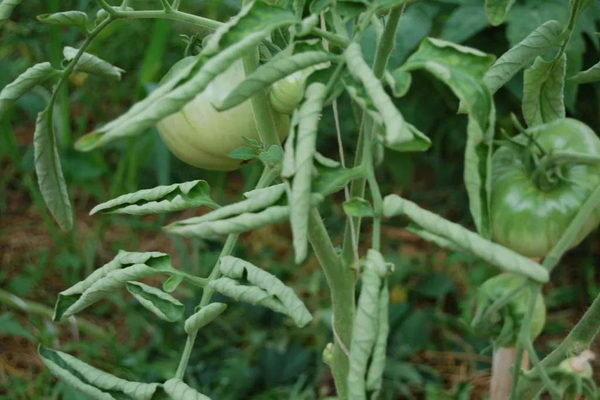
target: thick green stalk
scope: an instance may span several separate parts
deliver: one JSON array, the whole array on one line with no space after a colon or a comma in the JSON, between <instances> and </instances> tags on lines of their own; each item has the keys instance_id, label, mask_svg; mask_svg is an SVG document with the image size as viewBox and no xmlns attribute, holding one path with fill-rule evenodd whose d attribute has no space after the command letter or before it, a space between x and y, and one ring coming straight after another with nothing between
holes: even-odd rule
<instances>
[{"instance_id":1,"label":"thick green stalk","mask_svg":"<svg viewBox=\"0 0 600 400\"><path fill-rule=\"evenodd\" d=\"M530 372L533 376L539 376L540 367L546 369L556 366L566 358L575 355L588 348L600 331L600 296L599 294L580 320L563 341L556 349L542 360L539 365ZM517 399L522 400L530 400L535 398L544 385L538 381L522 380L519 386Z\"/></svg>"},{"instance_id":2,"label":"thick green stalk","mask_svg":"<svg viewBox=\"0 0 600 400\"><path fill-rule=\"evenodd\" d=\"M348 352L352 338L352 330L355 308L355 278L352 270L345 267L336 251L326 230L321 217L317 209L313 208L310 214L308 235L311 245L324 272L330 291L333 315L332 327L335 340L331 368L335 383L339 400L348 400L346 383L349 367Z\"/></svg>"}]
</instances>

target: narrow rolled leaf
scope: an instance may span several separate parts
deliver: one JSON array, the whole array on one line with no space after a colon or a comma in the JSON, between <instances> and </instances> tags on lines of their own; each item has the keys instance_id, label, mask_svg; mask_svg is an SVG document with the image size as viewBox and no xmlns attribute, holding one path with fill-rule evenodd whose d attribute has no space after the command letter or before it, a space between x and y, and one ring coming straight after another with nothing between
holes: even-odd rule
<instances>
[{"instance_id":1,"label":"narrow rolled leaf","mask_svg":"<svg viewBox=\"0 0 600 400\"><path fill-rule=\"evenodd\" d=\"M485 83L493 94L506 83L518 72L527 66L537 57L541 55L550 48L558 45L561 39L563 29L561 24L554 20L549 20L542 24L521 41L506 52L497 60L485 74Z\"/></svg>"},{"instance_id":2,"label":"narrow rolled leaf","mask_svg":"<svg viewBox=\"0 0 600 400\"><path fill-rule=\"evenodd\" d=\"M181 283L184 279L184 275L171 275L167 280L163 282L162 288L165 292L170 293L176 290L177 288Z\"/></svg>"},{"instance_id":3,"label":"narrow rolled leaf","mask_svg":"<svg viewBox=\"0 0 600 400\"><path fill-rule=\"evenodd\" d=\"M184 68L156 94L152 93L148 98L134 105L122 116L100 128L80 138L76 146L80 150L87 151L117 139L142 133L167 116L176 112L206 88L209 83L242 55L254 48L275 29L292 24L298 20L291 11L259 1L251 3L242 9L238 15L218 28L196 59Z\"/></svg>"},{"instance_id":4,"label":"narrow rolled leaf","mask_svg":"<svg viewBox=\"0 0 600 400\"><path fill-rule=\"evenodd\" d=\"M566 54L563 54L557 61L546 61L540 57L537 58L532 66L525 71L524 76L524 82L522 106L523 115L525 120L530 127L550 122L565 117L564 91L564 83L566 68Z\"/></svg>"},{"instance_id":5,"label":"narrow rolled leaf","mask_svg":"<svg viewBox=\"0 0 600 400\"><path fill-rule=\"evenodd\" d=\"M144 400L151 400L153 397L159 385L156 383L147 383L127 381L105 372L90 365L66 353L40 346L38 352L43 362L52 373L54 375L62 381L94 399L101 400L116 400L121 399Z\"/></svg>"},{"instance_id":6,"label":"narrow rolled leaf","mask_svg":"<svg viewBox=\"0 0 600 400\"><path fill-rule=\"evenodd\" d=\"M394 150L401 151L423 151L429 148L431 144L431 140L414 127L406 122L385 91L380 80L376 77L363 58L359 43L353 43L349 45L344 54L349 71L354 78L360 82L373 105L380 114L385 128L384 141L387 146Z\"/></svg>"},{"instance_id":7,"label":"narrow rolled leaf","mask_svg":"<svg viewBox=\"0 0 600 400\"><path fill-rule=\"evenodd\" d=\"M20 4L23 0L1 0L0 3L0 22L4 21L10 18L11 15L15 7Z\"/></svg>"},{"instance_id":8,"label":"narrow rolled leaf","mask_svg":"<svg viewBox=\"0 0 600 400\"><path fill-rule=\"evenodd\" d=\"M367 373L366 382L366 389L370 391L380 391L382 388L383 374L385 367L386 359L387 343L389 332L389 317L388 313L389 301L388 281L384 279L379 297L377 335Z\"/></svg>"},{"instance_id":9,"label":"narrow rolled leaf","mask_svg":"<svg viewBox=\"0 0 600 400\"><path fill-rule=\"evenodd\" d=\"M79 59L75 67L75 70L79 71L108 77L113 79L120 80L121 78L121 74L126 71L98 57L89 53L84 52ZM74 59L79 50L68 46L63 49L63 55L68 62Z\"/></svg>"},{"instance_id":10,"label":"narrow rolled leaf","mask_svg":"<svg viewBox=\"0 0 600 400\"><path fill-rule=\"evenodd\" d=\"M265 188L257 189L244 193L245 200L224 206L215 210L198 217L194 217L172 223L172 224L165 228L172 231L173 228L182 227L190 225L194 225L205 222L222 220L242 214L255 212L266 208L276 203L281 198L285 191L285 184L278 184Z\"/></svg>"},{"instance_id":11,"label":"narrow rolled leaf","mask_svg":"<svg viewBox=\"0 0 600 400\"><path fill-rule=\"evenodd\" d=\"M219 269L225 278L221 278L211 282L211 287L222 293L240 300L262 305L289 316L293 319L297 326L302 327L309 323L312 319L311 313L307 310L304 304L297 296L292 289L283 284L278 278L246 261L232 256L225 256L220 259L219 265ZM253 286L248 286L242 285L232 286L231 283L244 278ZM221 290L225 286L213 283L222 280L228 283L228 289L234 289L226 294Z\"/></svg>"},{"instance_id":12,"label":"narrow rolled leaf","mask_svg":"<svg viewBox=\"0 0 600 400\"><path fill-rule=\"evenodd\" d=\"M86 13L79 11L66 11L57 13L37 15L37 18L40 22L53 25L58 25L77 26L85 28L88 23L88 17Z\"/></svg>"},{"instance_id":13,"label":"narrow rolled leaf","mask_svg":"<svg viewBox=\"0 0 600 400\"><path fill-rule=\"evenodd\" d=\"M192 336L196 334L198 330L209 324L227 309L227 304L215 302L216 303L211 303L203 307L198 311L185 320L184 329L188 335Z\"/></svg>"},{"instance_id":14,"label":"narrow rolled leaf","mask_svg":"<svg viewBox=\"0 0 600 400\"><path fill-rule=\"evenodd\" d=\"M595 82L600 80L600 61L588 69L580 72L569 78L569 81L578 84Z\"/></svg>"},{"instance_id":15,"label":"narrow rolled leaf","mask_svg":"<svg viewBox=\"0 0 600 400\"><path fill-rule=\"evenodd\" d=\"M45 203L50 212L62 230L67 231L72 229L73 223L73 215L66 184L64 178L56 141L53 128L51 122L51 111L47 107L37 115L34 137L34 161L38 184Z\"/></svg>"},{"instance_id":16,"label":"narrow rolled leaf","mask_svg":"<svg viewBox=\"0 0 600 400\"><path fill-rule=\"evenodd\" d=\"M43 62L35 65L29 68L21 74L12 82L5 86L0 93L0 116L5 112L7 108L15 102L21 96L36 86L43 83L49 79L57 76L60 72L53 67L49 62Z\"/></svg>"},{"instance_id":17,"label":"narrow rolled leaf","mask_svg":"<svg viewBox=\"0 0 600 400\"><path fill-rule=\"evenodd\" d=\"M505 247L492 242L463 227L424 209L412 202L404 199L397 195L387 195L384 200L384 216L389 217L400 215L405 215L424 229L453 242L460 248L473 254L505 271L522 274L536 281L543 283L547 282L549 278L548 271L539 264Z\"/></svg>"},{"instance_id":18,"label":"narrow rolled leaf","mask_svg":"<svg viewBox=\"0 0 600 400\"><path fill-rule=\"evenodd\" d=\"M140 304L163 320L170 322L174 322L182 319L184 311L184 305L175 298L159 289L140 282L131 281L126 283L126 288L140 303Z\"/></svg>"},{"instance_id":19,"label":"narrow rolled leaf","mask_svg":"<svg viewBox=\"0 0 600 400\"><path fill-rule=\"evenodd\" d=\"M469 119L467 130L467 142L465 150L464 178L469 198L470 210L478 230L486 237L489 233L489 215L487 208L489 193L487 189L489 175L487 166L488 160L488 151L492 143L494 132L495 111L491 94L484 82L484 75L495 59L491 56L471 48L432 38L426 38L421 44L418 50L407 60L402 69L408 71L419 69L425 69L450 87L468 113Z\"/></svg>"},{"instance_id":20,"label":"narrow rolled leaf","mask_svg":"<svg viewBox=\"0 0 600 400\"><path fill-rule=\"evenodd\" d=\"M99 204L90 211L90 215L98 213L113 213L139 215L151 214L184 210L184 209L202 206L207 206L213 208L218 208L218 205L210 197L210 191L208 183L202 180L196 180L177 184L161 186L150 189L141 190L136 192L123 195L109 201Z\"/></svg>"},{"instance_id":21,"label":"narrow rolled leaf","mask_svg":"<svg viewBox=\"0 0 600 400\"><path fill-rule=\"evenodd\" d=\"M298 113L293 113L291 118L288 137L284 145L284 155L282 163L282 169L281 176L284 178L289 178L293 176L295 172L295 167L296 163L295 158L295 147L297 130L298 120Z\"/></svg>"},{"instance_id":22,"label":"narrow rolled leaf","mask_svg":"<svg viewBox=\"0 0 600 400\"><path fill-rule=\"evenodd\" d=\"M485 0L485 9L487 17L490 23L495 26L502 24L504 21L508 12L516 0Z\"/></svg>"},{"instance_id":23,"label":"narrow rolled leaf","mask_svg":"<svg viewBox=\"0 0 600 400\"><path fill-rule=\"evenodd\" d=\"M214 221L205 221L197 223L178 225L170 225L164 228L167 232L187 237L210 238L218 236L244 232L256 229L263 226L283 221L289 216L290 210L290 206L272 206L259 212L253 213L245 213L226 219Z\"/></svg>"},{"instance_id":24,"label":"narrow rolled leaf","mask_svg":"<svg viewBox=\"0 0 600 400\"><path fill-rule=\"evenodd\" d=\"M276 82L296 72L321 63L335 60L339 56L322 51L308 51L285 57L276 58L260 66L224 98L221 104L216 105L216 109L223 110L231 108L241 103L252 96L258 91L263 89L269 87Z\"/></svg>"},{"instance_id":25,"label":"narrow rolled leaf","mask_svg":"<svg viewBox=\"0 0 600 400\"><path fill-rule=\"evenodd\" d=\"M313 161L316 150L316 137L320 118L326 94L326 86L318 82L314 82L309 85L306 91L305 99L298 111L298 121L295 152L295 172L291 185L290 208L290 220L293 237L293 242L295 253L295 262L300 263L306 258L308 247L308 219L311 202L311 184L314 165Z\"/></svg>"},{"instance_id":26,"label":"narrow rolled leaf","mask_svg":"<svg viewBox=\"0 0 600 400\"><path fill-rule=\"evenodd\" d=\"M164 392L168 395L171 400L210 400L210 398L202 394L189 386L181 380L176 378L172 378L167 381L163 384L163 388Z\"/></svg>"},{"instance_id":27,"label":"narrow rolled leaf","mask_svg":"<svg viewBox=\"0 0 600 400\"><path fill-rule=\"evenodd\" d=\"M317 151L314 156L315 161L319 164L324 167L331 168L337 168L341 166L341 163L338 161L327 157Z\"/></svg>"},{"instance_id":28,"label":"narrow rolled leaf","mask_svg":"<svg viewBox=\"0 0 600 400\"><path fill-rule=\"evenodd\" d=\"M374 213L373 209L370 203L366 200L359 197L355 197L343 203L343 208L346 214L353 217L373 217Z\"/></svg>"},{"instance_id":29,"label":"narrow rolled leaf","mask_svg":"<svg viewBox=\"0 0 600 400\"><path fill-rule=\"evenodd\" d=\"M54 312L54 320L59 321L82 310L103 298L116 289L122 288L126 282L138 279L158 273L167 273L174 270L170 263L170 258L167 254L156 252L130 252L120 251L115 258L91 274L85 279L59 293Z\"/></svg>"},{"instance_id":30,"label":"narrow rolled leaf","mask_svg":"<svg viewBox=\"0 0 600 400\"><path fill-rule=\"evenodd\" d=\"M379 308L382 284L382 279L388 272L388 266L380 253L374 249L370 249L367 254L361 278L362 284L353 325L349 361L349 371L347 381L349 397L356 400L366 400L366 376L368 363L377 340L380 313Z\"/></svg>"},{"instance_id":31,"label":"narrow rolled leaf","mask_svg":"<svg viewBox=\"0 0 600 400\"><path fill-rule=\"evenodd\" d=\"M337 168L323 168L317 167L318 174L317 175L312 183L313 192L316 192L320 194L324 197L344 189L348 183L355 179L362 178L366 175L364 167L344 168L341 167Z\"/></svg>"}]
</instances>

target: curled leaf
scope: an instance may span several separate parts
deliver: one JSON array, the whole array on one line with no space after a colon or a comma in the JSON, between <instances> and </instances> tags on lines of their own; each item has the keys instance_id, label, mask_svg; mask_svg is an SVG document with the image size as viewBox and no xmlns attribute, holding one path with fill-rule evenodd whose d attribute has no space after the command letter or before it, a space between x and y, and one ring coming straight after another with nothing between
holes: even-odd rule
<instances>
[{"instance_id":1,"label":"curled leaf","mask_svg":"<svg viewBox=\"0 0 600 400\"><path fill-rule=\"evenodd\" d=\"M210 197L210 192L208 184L202 180L196 180L177 184L160 186L150 189L146 189L123 195L116 198L100 204L96 206L90 211L90 215L98 213L112 213L141 215L177 211L200 206L207 206L213 208L218 208L218 206Z\"/></svg>"},{"instance_id":2,"label":"curled leaf","mask_svg":"<svg viewBox=\"0 0 600 400\"><path fill-rule=\"evenodd\" d=\"M140 304L163 320L170 322L174 322L183 318L184 306L179 300L157 288L145 284L140 282L130 281L125 284L126 288L136 299Z\"/></svg>"},{"instance_id":3,"label":"curled leaf","mask_svg":"<svg viewBox=\"0 0 600 400\"><path fill-rule=\"evenodd\" d=\"M198 330L210 323L226 310L227 304L215 302L216 303L211 303L203 307L198 311L186 319L184 327L185 331L188 335L195 335Z\"/></svg>"},{"instance_id":4,"label":"curled leaf","mask_svg":"<svg viewBox=\"0 0 600 400\"><path fill-rule=\"evenodd\" d=\"M96 56L86 52L83 52L75 67L75 70L83 72L105 76L118 80L121 80L121 74L125 71ZM63 54L66 60L70 61L75 58L79 50L68 46L63 49Z\"/></svg>"}]
</instances>

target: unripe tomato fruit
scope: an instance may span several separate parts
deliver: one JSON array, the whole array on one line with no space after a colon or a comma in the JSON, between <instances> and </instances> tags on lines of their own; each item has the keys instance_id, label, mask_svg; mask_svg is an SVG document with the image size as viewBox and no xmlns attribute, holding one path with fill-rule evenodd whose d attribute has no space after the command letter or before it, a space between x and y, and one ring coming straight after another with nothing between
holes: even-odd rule
<instances>
[{"instance_id":1,"label":"unripe tomato fruit","mask_svg":"<svg viewBox=\"0 0 600 400\"><path fill-rule=\"evenodd\" d=\"M220 112L215 109L212 104L216 104L244 79L244 68L241 61L236 61L226 71L219 75L199 94L178 112L163 119L156 125L162 139L166 145L180 160L197 167L212 170L230 171L239 168L241 161L227 156L230 152L245 145L243 137L259 140L259 136L253 114L251 102L248 100L233 108ZM278 134L281 140L287 136L289 123L289 116L272 110Z\"/></svg>"},{"instance_id":2,"label":"unripe tomato fruit","mask_svg":"<svg viewBox=\"0 0 600 400\"><path fill-rule=\"evenodd\" d=\"M521 326L528 312L531 293L529 288L525 287L515 294L504 307L500 309L498 314L492 316L493 321L482 321L480 330L495 339L498 346L507 347L515 347ZM507 295L526 283L526 278L521 275L510 273L502 273L485 281L478 289L477 306L484 311L495 301ZM530 336L533 341L542 331L545 324L546 310L543 296L539 293L537 297L531 322Z\"/></svg>"},{"instance_id":3,"label":"unripe tomato fruit","mask_svg":"<svg viewBox=\"0 0 600 400\"><path fill-rule=\"evenodd\" d=\"M502 145L494 154L492 164L492 182L491 205L492 237L495 241L529 257L544 257L558 241L583 204L600 182L600 164L566 163L558 167L563 178L559 177L555 183L544 188L535 182L533 165L527 159L529 153L513 145ZM588 126L574 119L561 119L527 130L546 152L564 151L581 153L594 156L600 156L600 139ZM600 207L598 207L582 228L570 246L575 247L600 223ZM520 134L515 140L525 144L528 139Z\"/></svg>"}]
</instances>

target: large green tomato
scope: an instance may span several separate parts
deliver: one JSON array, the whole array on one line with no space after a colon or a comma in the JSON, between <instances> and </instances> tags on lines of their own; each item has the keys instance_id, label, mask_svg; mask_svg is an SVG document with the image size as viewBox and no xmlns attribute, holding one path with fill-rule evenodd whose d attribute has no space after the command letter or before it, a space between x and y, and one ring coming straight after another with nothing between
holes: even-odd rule
<instances>
[{"instance_id":1,"label":"large green tomato","mask_svg":"<svg viewBox=\"0 0 600 400\"><path fill-rule=\"evenodd\" d=\"M527 316L531 293L528 287L524 287L511 297L507 304L491 315L489 320L478 320L474 327L480 332L494 339L496 345L503 347L512 347L516 345L519 332L526 316ZM481 318L494 302L508 295L525 284L526 278L521 275L510 273L502 273L487 280L477 290L477 313ZM530 328L530 336L533 341L542 331L545 324L546 310L543 296L539 293L534 308Z\"/></svg>"},{"instance_id":2,"label":"large green tomato","mask_svg":"<svg viewBox=\"0 0 600 400\"><path fill-rule=\"evenodd\" d=\"M495 241L530 257L544 257L558 241L580 208L600 182L600 164L571 162L553 165L550 176L552 179L540 180L530 153L526 148L512 144L501 146L493 155L491 209L492 234ZM588 126L574 119L562 119L533 128L527 131L547 153L573 152L600 157L600 139ZM571 245L573 247L580 243L600 222L600 205L583 227ZM528 139L522 134L515 139L524 144ZM539 151L536 146L533 151Z\"/></svg>"},{"instance_id":3,"label":"large green tomato","mask_svg":"<svg viewBox=\"0 0 600 400\"><path fill-rule=\"evenodd\" d=\"M246 101L237 106L222 112L217 111L212 104L217 103L245 78L242 61L236 61L233 65L213 80L204 91L199 94L178 112L163 119L157 125L161 137L169 149L181 160L191 165L204 169L228 171L238 169L242 160L227 157L230 152L245 145L243 138L259 139L258 133L250 100ZM273 110L276 125L280 139L284 139L288 132L289 116Z\"/></svg>"}]
</instances>

